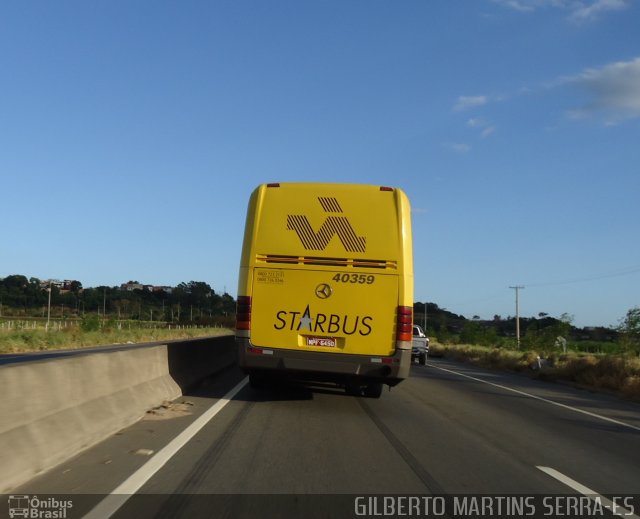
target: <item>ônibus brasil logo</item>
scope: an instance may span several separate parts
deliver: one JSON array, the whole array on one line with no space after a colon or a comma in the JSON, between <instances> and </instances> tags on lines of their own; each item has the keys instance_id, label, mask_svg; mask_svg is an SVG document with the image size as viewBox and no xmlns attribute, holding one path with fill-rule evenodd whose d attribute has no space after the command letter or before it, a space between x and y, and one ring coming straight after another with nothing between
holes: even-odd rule
<instances>
[{"instance_id":1,"label":"\u00f4nibus brasil logo","mask_svg":"<svg viewBox=\"0 0 640 519\"><path fill-rule=\"evenodd\" d=\"M10 518L19 517L37 519L63 519L67 518L67 510L72 508L73 504L71 500L63 500L53 497L39 498L35 495L30 497L29 495L10 495L8 498L8 509Z\"/></svg>"}]
</instances>

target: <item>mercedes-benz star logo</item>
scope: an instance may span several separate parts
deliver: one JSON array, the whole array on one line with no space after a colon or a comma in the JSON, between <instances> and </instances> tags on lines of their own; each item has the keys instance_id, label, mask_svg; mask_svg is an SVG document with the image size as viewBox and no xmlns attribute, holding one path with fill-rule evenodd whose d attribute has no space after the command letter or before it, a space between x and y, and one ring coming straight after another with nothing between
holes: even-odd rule
<instances>
[{"instance_id":1,"label":"mercedes-benz star logo","mask_svg":"<svg viewBox=\"0 0 640 519\"><path fill-rule=\"evenodd\" d=\"M326 299L332 295L332 288L327 284L324 284L324 283L317 286L315 292L316 296L321 299Z\"/></svg>"}]
</instances>

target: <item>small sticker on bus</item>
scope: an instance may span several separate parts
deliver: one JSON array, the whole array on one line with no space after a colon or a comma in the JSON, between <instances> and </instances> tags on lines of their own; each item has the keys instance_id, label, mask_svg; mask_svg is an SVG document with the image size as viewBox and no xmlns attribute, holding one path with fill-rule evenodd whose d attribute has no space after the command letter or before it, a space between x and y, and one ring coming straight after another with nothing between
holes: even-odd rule
<instances>
[{"instance_id":1,"label":"small sticker on bus","mask_svg":"<svg viewBox=\"0 0 640 519\"><path fill-rule=\"evenodd\" d=\"M307 346L330 347L337 347L337 339L332 337L305 337Z\"/></svg>"},{"instance_id":2,"label":"small sticker on bus","mask_svg":"<svg viewBox=\"0 0 640 519\"><path fill-rule=\"evenodd\" d=\"M256 271L256 281L257 283L273 285L280 285L284 284L285 280L285 272L281 270L265 270L261 269Z\"/></svg>"}]
</instances>

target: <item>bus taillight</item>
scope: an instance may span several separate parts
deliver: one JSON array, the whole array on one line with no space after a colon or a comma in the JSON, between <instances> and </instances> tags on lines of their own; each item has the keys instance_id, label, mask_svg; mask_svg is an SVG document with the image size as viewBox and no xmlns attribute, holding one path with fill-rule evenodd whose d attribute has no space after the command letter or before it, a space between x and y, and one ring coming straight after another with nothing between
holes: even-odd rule
<instances>
[{"instance_id":1,"label":"bus taillight","mask_svg":"<svg viewBox=\"0 0 640 519\"><path fill-rule=\"evenodd\" d=\"M237 302L236 319L236 329L241 330L250 330L251 322L251 308L252 304L250 296L238 296Z\"/></svg>"},{"instance_id":2,"label":"bus taillight","mask_svg":"<svg viewBox=\"0 0 640 519\"><path fill-rule=\"evenodd\" d=\"M397 311L397 318L396 341L412 341L413 310L413 308L408 306L398 306Z\"/></svg>"}]
</instances>

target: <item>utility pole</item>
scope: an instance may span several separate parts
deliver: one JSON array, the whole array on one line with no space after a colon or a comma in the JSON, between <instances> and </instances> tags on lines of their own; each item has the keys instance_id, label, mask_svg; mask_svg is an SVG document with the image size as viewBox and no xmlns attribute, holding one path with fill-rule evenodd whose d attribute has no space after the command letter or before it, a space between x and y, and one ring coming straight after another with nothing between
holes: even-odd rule
<instances>
[{"instance_id":1,"label":"utility pole","mask_svg":"<svg viewBox=\"0 0 640 519\"><path fill-rule=\"evenodd\" d=\"M510 286L509 288L515 290L516 298L516 332L517 344L518 350L520 347L520 335L519 312L519 290L526 288L523 286Z\"/></svg>"},{"instance_id":2,"label":"utility pole","mask_svg":"<svg viewBox=\"0 0 640 519\"><path fill-rule=\"evenodd\" d=\"M424 307L425 305L424 318L424 328L423 330L426 336L427 333L427 303L425 299Z\"/></svg>"},{"instance_id":3,"label":"utility pole","mask_svg":"<svg viewBox=\"0 0 640 519\"><path fill-rule=\"evenodd\" d=\"M51 301L52 284L50 281L49 285L48 296L48 304L47 321L46 330L48 331L50 323L50 319Z\"/></svg>"}]
</instances>

